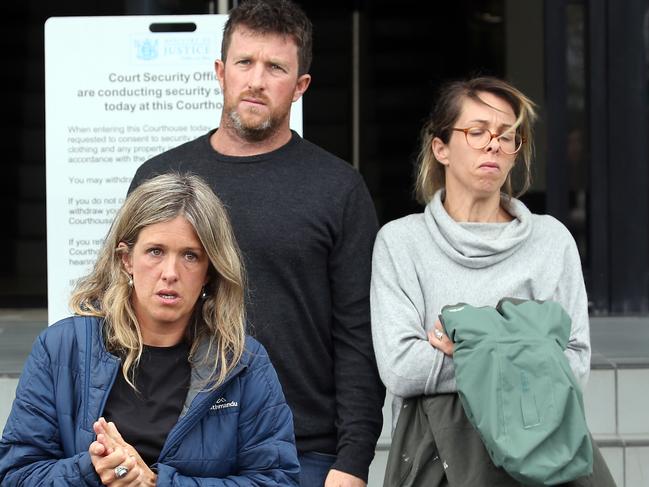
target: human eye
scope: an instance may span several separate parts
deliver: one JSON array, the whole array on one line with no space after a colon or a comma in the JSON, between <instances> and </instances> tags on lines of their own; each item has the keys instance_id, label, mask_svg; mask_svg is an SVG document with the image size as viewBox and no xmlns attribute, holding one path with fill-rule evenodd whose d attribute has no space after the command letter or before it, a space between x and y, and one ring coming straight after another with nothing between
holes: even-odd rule
<instances>
[{"instance_id":1,"label":"human eye","mask_svg":"<svg viewBox=\"0 0 649 487\"><path fill-rule=\"evenodd\" d=\"M269 68L273 71L282 72L282 73L286 72L286 69L281 65L276 63L272 63Z\"/></svg>"},{"instance_id":2,"label":"human eye","mask_svg":"<svg viewBox=\"0 0 649 487\"><path fill-rule=\"evenodd\" d=\"M486 132L486 130L480 127L472 127L467 130L467 134L470 136L475 137L482 137Z\"/></svg>"},{"instance_id":3,"label":"human eye","mask_svg":"<svg viewBox=\"0 0 649 487\"><path fill-rule=\"evenodd\" d=\"M189 262L195 262L199 260L199 256L197 252L191 251L186 251L184 255L185 259Z\"/></svg>"},{"instance_id":4,"label":"human eye","mask_svg":"<svg viewBox=\"0 0 649 487\"><path fill-rule=\"evenodd\" d=\"M514 133L510 131L511 132L506 132L500 135L499 137L502 141L507 142L512 142L514 139L515 135Z\"/></svg>"},{"instance_id":5,"label":"human eye","mask_svg":"<svg viewBox=\"0 0 649 487\"><path fill-rule=\"evenodd\" d=\"M157 257L162 255L162 251L160 248L156 247L152 247L147 250L147 252L148 254L154 257Z\"/></svg>"}]
</instances>

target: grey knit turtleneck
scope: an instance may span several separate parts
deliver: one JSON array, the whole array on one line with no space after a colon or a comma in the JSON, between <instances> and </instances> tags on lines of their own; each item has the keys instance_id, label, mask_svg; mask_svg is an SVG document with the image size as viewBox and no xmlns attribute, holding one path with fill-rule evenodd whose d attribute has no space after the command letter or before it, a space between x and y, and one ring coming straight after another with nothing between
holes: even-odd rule
<instances>
[{"instance_id":1,"label":"grey knit turtleneck","mask_svg":"<svg viewBox=\"0 0 649 487\"><path fill-rule=\"evenodd\" d=\"M573 237L560 222L548 215L533 215L519 200L503 198L500 202L515 219L507 223L458 223L449 216L443 207L440 190L426 207L424 213L411 215L388 223L379 232L374 248L371 293L372 329L374 347L380 374L387 388L395 397L393 408L393 426L396 422L402 397L456 391L453 362L428 343L426 332L432 328L443 306L464 302L477 306L495 306L502 297L559 301L572 319L571 337L566 354L574 374L584 388L590 368L590 344L587 299L578 252Z\"/></svg>"}]
</instances>

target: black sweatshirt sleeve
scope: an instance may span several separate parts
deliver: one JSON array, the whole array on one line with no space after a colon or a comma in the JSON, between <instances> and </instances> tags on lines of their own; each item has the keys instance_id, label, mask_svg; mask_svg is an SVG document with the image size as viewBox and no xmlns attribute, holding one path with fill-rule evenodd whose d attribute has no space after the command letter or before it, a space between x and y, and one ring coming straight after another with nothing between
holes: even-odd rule
<instances>
[{"instance_id":1,"label":"black sweatshirt sleeve","mask_svg":"<svg viewBox=\"0 0 649 487\"><path fill-rule=\"evenodd\" d=\"M372 343L370 323L369 294L372 249L378 226L375 208L365 185L361 180L349 194L344 210L341 229L329 260L329 270L332 299L332 327L338 435L337 458L333 468L367 480L369 465L373 458L377 440L382 429L382 407L384 402L385 390L378 375Z\"/></svg>"}]
</instances>

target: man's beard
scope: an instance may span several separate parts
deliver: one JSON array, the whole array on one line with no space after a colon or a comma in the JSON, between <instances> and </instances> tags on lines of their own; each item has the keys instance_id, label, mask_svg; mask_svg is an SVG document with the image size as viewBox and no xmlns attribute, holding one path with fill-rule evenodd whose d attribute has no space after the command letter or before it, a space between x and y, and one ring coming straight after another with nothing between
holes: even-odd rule
<instances>
[{"instance_id":1,"label":"man's beard","mask_svg":"<svg viewBox=\"0 0 649 487\"><path fill-rule=\"evenodd\" d=\"M275 130L278 122L269 116L257 124L246 124L242 119L238 111L234 108L228 112L228 117L231 123L230 124L241 138L250 141L257 142L267 139Z\"/></svg>"}]
</instances>

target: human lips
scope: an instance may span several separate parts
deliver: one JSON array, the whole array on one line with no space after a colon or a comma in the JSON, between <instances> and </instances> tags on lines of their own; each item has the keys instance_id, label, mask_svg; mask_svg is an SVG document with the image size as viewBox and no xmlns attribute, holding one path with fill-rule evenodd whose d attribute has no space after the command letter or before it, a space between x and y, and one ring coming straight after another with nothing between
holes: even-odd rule
<instances>
[{"instance_id":1,"label":"human lips","mask_svg":"<svg viewBox=\"0 0 649 487\"><path fill-rule=\"evenodd\" d=\"M265 105L266 103L265 98L248 94L241 97L241 101L252 104L257 105Z\"/></svg>"},{"instance_id":2,"label":"human lips","mask_svg":"<svg viewBox=\"0 0 649 487\"><path fill-rule=\"evenodd\" d=\"M247 98L247 97L242 100L243 101L249 103L260 105L264 105L264 104L261 100L252 98Z\"/></svg>"},{"instance_id":3,"label":"human lips","mask_svg":"<svg viewBox=\"0 0 649 487\"><path fill-rule=\"evenodd\" d=\"M485 162L479 165L479 169L482 169L490 171L500 171L500 166L499 164L495 162L489 161L490 162Z\"/></svg>"},{"instance_id":4,"label":"human lips","mask_svg":"<svg viewBox=\"0 0 649 487\"><path fill-rule=\"evenodd\" d=\"M172 290L167 289L163 289L159 291L155 294L164 302L169 303L173 303L179 300L180 299L180 295L176 292Z\"/></svg>"}]
</instances>

